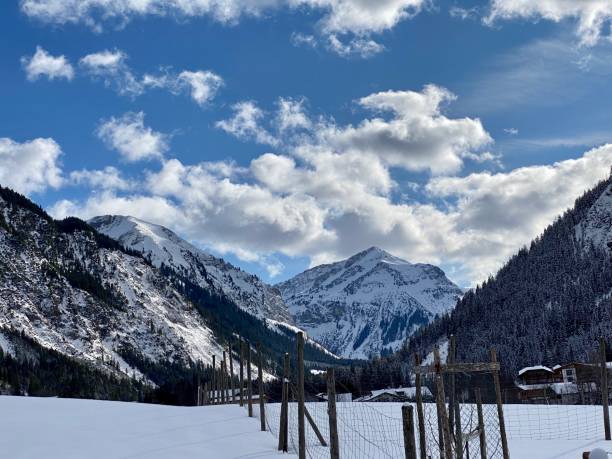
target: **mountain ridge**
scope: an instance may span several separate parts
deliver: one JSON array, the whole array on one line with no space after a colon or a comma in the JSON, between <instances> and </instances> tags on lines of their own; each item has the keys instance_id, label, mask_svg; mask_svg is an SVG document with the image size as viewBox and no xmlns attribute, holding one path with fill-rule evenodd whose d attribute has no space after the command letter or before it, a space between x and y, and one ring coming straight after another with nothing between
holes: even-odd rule
<instances>
[{"instance_id":1,"label":"mountain ridge","mask_svg":"<svg viewBox=\"0 0 612 459\"><path fill-rule=\"evenodd\" d=\"M463 292L448 279L440 268L426 264L412 264L377 247L371 247L344 260L311 268L286 281L277 284L297 324L327 348L344 357L363 358L398 349L407 337L421 325L430 321L437 315L450 309Z\"/></svg>"}]
</instances>

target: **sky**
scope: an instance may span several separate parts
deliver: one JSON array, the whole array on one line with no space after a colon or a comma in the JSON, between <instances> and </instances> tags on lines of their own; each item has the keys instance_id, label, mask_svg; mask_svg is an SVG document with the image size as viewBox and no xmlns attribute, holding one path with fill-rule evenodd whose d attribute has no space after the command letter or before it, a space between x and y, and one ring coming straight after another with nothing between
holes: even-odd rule
<instances>
[{"instance_id":1,"label":"sky","mask_svg":"<svg viewBox=\"0 0 612 459\"><path fill-rule=\"evenodd\" d=\"M86 219L101 214L130 215L169 227L192 243L276 284L312 266L345 258L375 245L409 261L437 264L460 286L471 287L495 273L512 254L539 234L581 194L609 174L612 163L612 84L611 2L607 0L478 0L125 0L7 0L0 3L0 183L25 194L57 218L73 215Z\"/></svg>"}]
</instances>

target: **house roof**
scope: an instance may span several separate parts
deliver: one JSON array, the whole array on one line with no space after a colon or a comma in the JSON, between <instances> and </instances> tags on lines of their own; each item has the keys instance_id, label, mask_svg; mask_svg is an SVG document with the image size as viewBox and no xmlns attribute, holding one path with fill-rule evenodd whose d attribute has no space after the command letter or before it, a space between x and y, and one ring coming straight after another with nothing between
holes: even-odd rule
<instances>
[{"instance_id":1,"label":"house roof","mask_svg":"<svg viewBox=\"0 0 612 459\"><path fill-rule=\"evenodd\" d=\"M553 373L553 370L548 367L540 365L535 366L527 367L526 367L519 370L518 375L520 376L528 372L533 371L544 371L548 372Z\"/></svg>"},{"instance_id":2,"label":"house roof","mask_svg":"<svg viewBox=\"0 0 612 459\"><path fill-rule=\"evenodd\" d=\"M356 399L356 401L368 401L376 398L382 395L389 395L395 397L416 398L416 387L406 387L404 388L391 388L376 390L372 390L370 394ZM421 390L423 396L431 397L432 395L430 391L427 387L422 387Z\"/></svg>"}]
</instances>

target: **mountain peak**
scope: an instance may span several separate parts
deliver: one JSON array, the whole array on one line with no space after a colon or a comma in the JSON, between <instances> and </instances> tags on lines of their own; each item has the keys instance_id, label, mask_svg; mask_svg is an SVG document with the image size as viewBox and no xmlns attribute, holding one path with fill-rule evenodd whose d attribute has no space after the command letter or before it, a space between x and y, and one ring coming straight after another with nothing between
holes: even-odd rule
<instances>
[{"instance_id":1,"label":"mountain peak","mask_svg":"<svg viewBox=\"0 0 612 459\"><path fill-rule=\"evenodd\" d=\"M166 227L144 221L132 216L106 215L92 218L89 223L100 232L119 241L123 246L145 254L156 267L164 265L184 274L201 287L223 293L239 307L257 317L292 323L287 308L277 290L261 281L258 277L243 271L220 258L214 256L196 247L183 239Z\"/></svg>"}]
</instances>

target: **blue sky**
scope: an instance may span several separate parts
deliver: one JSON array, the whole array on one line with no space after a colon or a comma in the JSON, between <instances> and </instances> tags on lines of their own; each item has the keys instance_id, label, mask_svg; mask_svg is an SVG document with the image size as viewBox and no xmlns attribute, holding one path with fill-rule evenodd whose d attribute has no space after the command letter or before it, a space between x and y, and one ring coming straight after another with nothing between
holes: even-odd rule
<instances>
[{"instance_id":1,"label":"blue sky","mask_svg":"<svg viewBox=\"0 0 612 459\"><path fill-rule=\"evenodd\" d=\"M534 237L584 190L607 175L612 162L611 99L612 50L608 34L612 9L606 1L571 2L552 0L540 6L524 0L499 0L475 2L392 0L371 3L354 0L145 0L25 0L0 3L0 182L28 195L58 217L73 214L86 218L101 213L128 213L172 228L184 237L275 283L314 264L341 259L374 244L411 261L437 263L461 286L472 285L496 270L510 254Z\"/></svg>"}]
</instances>

